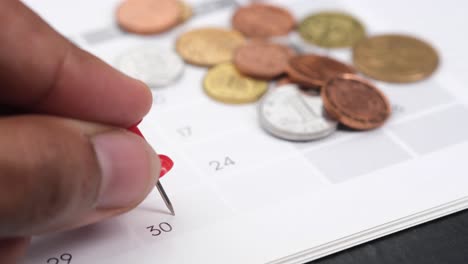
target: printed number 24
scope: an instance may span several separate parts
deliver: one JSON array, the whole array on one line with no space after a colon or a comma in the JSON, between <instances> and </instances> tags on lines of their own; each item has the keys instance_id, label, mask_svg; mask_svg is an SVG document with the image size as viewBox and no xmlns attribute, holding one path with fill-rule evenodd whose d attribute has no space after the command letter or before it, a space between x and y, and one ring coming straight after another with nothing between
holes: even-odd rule
<instances>
[{"instance_id":1,"label":"printed number 24","mask_svg":"<svg viewBox=\"0 0 468 264\"><path fill-rule=\"evenodd\" d=\"M224 160L224 162L216 161L211 161L209 162L209 166L214 167L215 171L219 171L228 166L235 165L235 162L229 157L225 157Z\"/></svg>"}]
</instances>

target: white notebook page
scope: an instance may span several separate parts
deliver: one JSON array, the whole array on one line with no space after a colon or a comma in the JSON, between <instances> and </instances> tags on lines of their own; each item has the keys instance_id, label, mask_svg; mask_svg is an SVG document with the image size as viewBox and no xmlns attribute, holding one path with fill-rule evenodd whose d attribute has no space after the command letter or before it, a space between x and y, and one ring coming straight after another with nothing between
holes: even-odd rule
<instances>
[{"instance_id":1,"label":"white notebook page","mask_svg":"<svg viewBox=\"0 0 468 264\"><path fill-rule=\"evenodd\" d=\"M175 160L175 167L162 181L176 210L176 217L169 215L158 193L154 192L136 209L122 216L79 230L34 239L25 263L55 263L53 258L73 256L70 263L239 263L298 262L313 259L385 234L391 229L396 230L467 207L468 192L467 162L468 150L468 91L461 85L468 77L458 75L461 64L453 49L461 46L457 38L444 31L444 23L459 22L455 16L444 22L434 19L434 8L441 10L458 9L441 1L431 6L418 6L424 1L377 3L371 1L304 0L300 1L273 1L289 8L299 20L309 13L333 9L351 13L362 21L370 34L394 32L412 33L431 42L440 52L442 63L436 74L428 80L412 84L398 85L375 82L389 97L394 110L391 120L381 129L368 132L341 131L321 141L305 143L292 143L274 138L261 129L257 119L256 104L233 106L215 102L203 93L201 82L207 69L187 65L183 76L170 87L153 90L154 107L139 127L157 152L167 154ZM83 48L112 64L121 53L145 43L170 48L179 34L190 29L203 26L229 26L233 8L227 8L198 17L166 34L153 37L142 37L121 34L116 30L113 13L119 1L68 1L46 0L27 2L57 29ZM350 50L327 51L311 50L350 62ZM297 44L298 38L292 34L291 41ZM195 5L204 1L188 1Z\"/></svg>"}]
</instances>

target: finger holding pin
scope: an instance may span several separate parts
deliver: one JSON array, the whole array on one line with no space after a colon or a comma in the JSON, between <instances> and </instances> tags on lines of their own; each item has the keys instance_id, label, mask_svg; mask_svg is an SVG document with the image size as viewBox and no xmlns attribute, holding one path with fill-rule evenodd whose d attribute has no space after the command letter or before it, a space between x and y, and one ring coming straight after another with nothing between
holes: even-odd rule
<instances>
[{"instance_id":1,"label":"finger holding pin","mask_svg":"<svg viewBox=\"0 0 468 264\"><path fill-rule=\"evenodd\" d=\"M163 177L166 173L170 171L174 164L174 163L168 156L164 155L158 155L161 162L161 168L159 178ZM156 183L156 187L162 198L166 206L172 215L175 215L174 209L172 204L170 200L161 183L159 181ZM143 134L141 132L138 128L137 125L135 125L129 128L128 129L128 130L144 138Z\"/></svg>"}]
</instances>

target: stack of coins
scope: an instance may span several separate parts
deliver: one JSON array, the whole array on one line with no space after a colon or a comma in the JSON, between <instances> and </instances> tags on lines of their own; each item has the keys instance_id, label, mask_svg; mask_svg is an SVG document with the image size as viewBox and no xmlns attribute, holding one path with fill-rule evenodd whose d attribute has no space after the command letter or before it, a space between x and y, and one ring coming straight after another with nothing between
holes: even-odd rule
<instances>
[{"instance_id":1,"label":"stack of coins","mask_svg":"<svg viewBox=\"0 0 468 264\"><path fill-rule=\"evenodd\" d=\"M259 101L258 110L260 123L264 130L275 136L286 140L299 141L317 140L330 135L341 125L356 130L368 130L381 127L391 116L391 108L388 98L371 82L358 75L358 71L371 79L397 83L415 82L427 78L437 69L439 59L436 51L426 42L410 36L393 34L368 36L362 23L350 14L328 11L307 15L299 24L287 9L275 5L254 3L237 9L232 16L232 29L209 27L192 29L179 36L175 46L176 51L186 63L208 68L202 87L208 96L218 101L229 104L241 104ZM173 0L126 0L117 11L118 25L131 32L141 34L160 33L190 18L190 8L182 2ZM145 71L122 58L125 71L157 86L166 86L180 74L181 64L171 53L167 58L157 52L149 52L145 59L166 60L166 66L176 70L168 77L157 82L158 76L167 75L166 70L154 69L158 64L148 63L156 73L138 75L137 71ZM312 53L297 52L297 47L288 37L296 32L307 45L328 49L352 49L354 66L329 57Z\"/></svg>"}]
</instances>

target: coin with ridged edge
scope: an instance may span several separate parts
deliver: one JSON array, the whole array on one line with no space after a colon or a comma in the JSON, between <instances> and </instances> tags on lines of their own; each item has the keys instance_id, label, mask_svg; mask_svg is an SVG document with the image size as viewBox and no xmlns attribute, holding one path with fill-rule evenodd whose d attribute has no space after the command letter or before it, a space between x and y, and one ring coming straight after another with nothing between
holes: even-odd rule
<instances>
[{"instance_id":1,"label":"coin with ridged edge","mask_svg":"<svg viewBox=\"0 0 468 264\"><path fill-rule=\"evenodd\" d=\"M232 63L223 63L211 68L206 75L203 82L205 92L214 99L221 102L232 104L243 104L257 101L267 91L268 83L264 81L257 80L244 76L238 72Z\"/></svg>"},{"instance_id":2,"label":"coin with ridged edge","mask_svg":"<svg viewBox=\"0 0 468 264\"><path fill-rule=\"evenodd\" d=\"M319 12L321 13L314 14L307 17L299 24L298 30L301 37L307 42L325 48L339 48L352 47L359 41L365 37L365 28L358 20L349 14L338 12Z\"/></svg>"},{"instance_id":3,"label":"coin with ridged edge","mask_svg":"<svg viewBox=\"0 0 468 264\"><path fill-rule=\"evenodd\" d=\"M332 78L322 87L321 93L325 109L330 116L346 126L353 129L360 130L367 130L376 128L382 126L391 114L391 107L386 96L372 84L359 76L352 74L343 74L343 75Z\"/></svg>"},{"instance_id":4,"label":"coin with ridged edge","mask_svg":"<svg viewBox=\"0 0 468 264\"><path fill-rule=\"evenodd\" d=\"M439 62L439 58L435 49L427 43L419 39L410 36L402 35L395 35L381 35L368 38L363 40L356 45L353 50L353 62L357 70L372 78L382 81L400 83L407 83L422 80L429 77L437 69Z\"/></svg>"},{"instance_id":5,"label":"coin with ridged edge","mask_svg":"<svg viewBox=\"0 0 468 264\"><path fill-rule=\"evenodd\" d=\"M146 45L126 51L119 56L116 61L116 67L127 75L140 80L147 84L150 88L162 87L166 86L178 79L184 71L185 64L182 60L172 49L160 47L152 45Z\"/></svg>"},{"instance_id":6,"label":"coin with ridged edge","mask_svg":"<svg viewBox=\"0 0 468 264\"><path fill-rule=\"evenodd\" d=\"M329 79L337 75L344 73L355 73L355 70L350 66L331 58L327 57L308 54L310 55L299 55L290 59L287 69L287 73L292 81L306 87L319 90L325 83Z\"/></svg>"},{"instance_id":7,"label":"coin with ridged edge","mask_svg":"<svg viewBox=\"0 0 468 264\"><path fill-rule=\"evenodd\" d=\"M338 122L328 117L323 107L322 99L317 92L313 95L301 91L296 84L287 84L280 87L272 89L262 99L259 105L258 110L260 123L264 130L277 137L292 141L308 141L320 139L328 136L336 131Z\"/></svg>"},{"instance_id":8,"label":"coin with ridged edge","mask_svg":"<svg viewBox=\"0 0 468 264\"><path fill-rule=\"evenodd\" d=\"M186 32L179 37L176 44L176 49L183 59L189 63L201 66L213 66L225 62L231 61L235 50L240 46L245 43L245 38L237 31L218 28L199 28Z\"/></svg>"}]
</instances>

